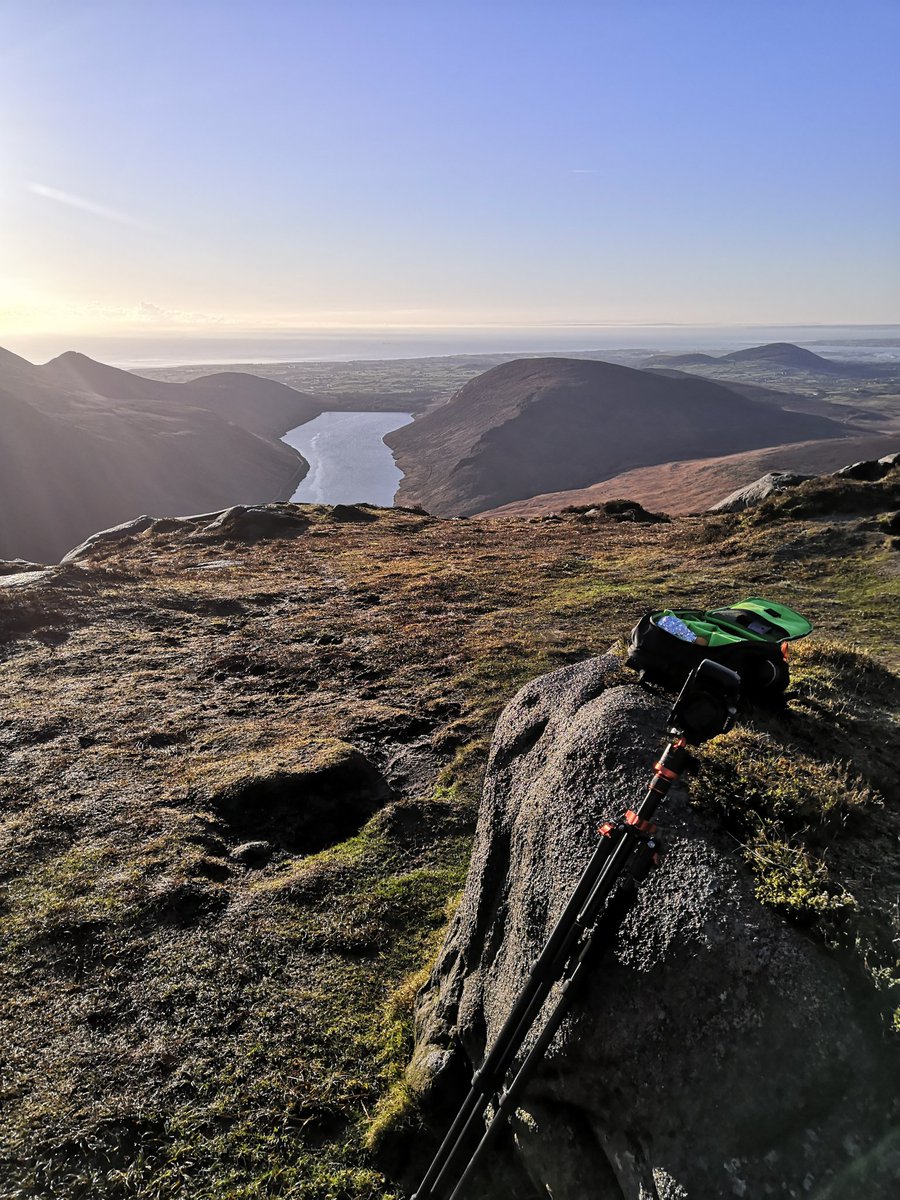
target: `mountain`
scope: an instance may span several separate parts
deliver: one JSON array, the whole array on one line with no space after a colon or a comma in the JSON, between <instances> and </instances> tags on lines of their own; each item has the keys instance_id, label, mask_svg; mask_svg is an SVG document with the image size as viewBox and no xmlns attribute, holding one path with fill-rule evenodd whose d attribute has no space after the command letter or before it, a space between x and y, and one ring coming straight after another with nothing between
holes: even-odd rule
<instances>
[{"instance_id":1,"label":"mountain","mask_svg":"<svg viewBox=\"0 0 900 1200\"><path fill-rule=\"evenodd\" d=\"M404 474L397 503L419 503L438 515L468 515L542 493L584 487L632 468L686 458L720 455L788 442L845 436L843 427L824 417L784 411L739 395L716 382L688 377L675 379L600 361L545 358L514 361L494 368L466 384L448 402L385 438Z\"/></svg>"},{"instance_id":2,"label":"mountain","mask_svg":"<svg viewBox=\"0 0 900 1200\"><path fill-rule=\"evenodd\" d=\"M53 561L96 528L113 525L148 511L170 515L218 509L231 504L287 498L308 469L304 459L278 440L282 433L320 413L326 404L278 383L243 374L212 376L196 383L174 384L145 379L70 351L39 367L4 350L0 355L0 557Z\"/></svg>"},{"instance_id":3,"label":"mountain","mask_svg":"<svg viewBox=\"0 0 900 1200\"><path fill-rule=\"evenodd\" d=\"M891 374L891 369L879 364L847 363L828 359L809 350L791 343L769 343L716 356L700 353L671 355L667 354L654 355L646 360L644 365L648 367L680 367L684 366L727 367L734 364L820 375L827 375L845 378L878 378Z\"/></svg>"},{"instance_id":4,"label":"mountain","mask_svg":"<svg viewBox=\"0 0 900 1200\"><path fill-rule=\"evenodd\" d=\"M320 414L323 410L323 401L272 380L241 372L223 372L201 377L188 383L175 384L146 378L134 373L100 363L76 352L68 352L39 368L42 379L64 395L81 392L118 400L131 400L155 406L193 407L202 408L255 433L279 437L288 430Z\"/></svg>"},{"instance_id":5,"label":"mountain","mask_svg":"<svg viewBox=\"0 0 900 1200\"><path fill-rule=\"evenodd\" d=\"M718 360L724 362L758 362L775 363L791 369L840 374L845 369L845 365L825 358L811 351L790 343L771 343L732 352L723 356Z\"/></svg>"},{"instance_id":6,"label":"mountain","mask_svg":"<svg viewBox=\"0 0 900 1200\"><path fill-rule=\"evenodd\" d=\"M280 436L289 430L319 415L325 407L325 400L298 391L277 381L239 372L222 372L197 378L190 386L194 400L223 418L258 433Z\"/></svg>"},{"instance_id":7,"label":"mountain","mask_svg":"<svg viewBox=\"0 0 900 1200\"><path fill-rule=\"evenodd\" d=\"M659 1154L660 1195L733 1196L737 1150L750 1197L787 1196L787 1185L755 1182L774 1160L799 1196L810 1172L853 1161L845 1196L894 1200L897 1174L879 1189L871 1172L889 1172L893 1142L878 1143L889 1102L860 1125L847 1090L882 1101L859 1041L887 1013L875 1050L895 1080L895 924L900 746L894 482L812 481L790 495L810 510L682 519L663 524L441 520L398 510L275 505L266 537L256 511L220 520L158 521L140 537L96 539L78 560L35 573L0 575L0 1023L9 1080L0 1091L0 1195L31 1200L221 1200L256 1197L364 1200L412 1194L449 1120L472 1063L534 957L528 953L599 839L596 828L646 793L671 698L597 679L596 660L649 609L719 607L758 593L799 608L816 632L790 651L796 696L788 714L757 714L695 751L699 767L659 812L666 857L641 890L624 936L593 977L597 1007L579 998L539 1091L526 1093L524 1129L538 1183L492 1189L493 1196L637 1196L638 1184L609 1185L610 1167L576 1187L568 1164L611 1144L624 1173ZM444 929L455 910L457 988L448 986ZM537 1146L535 1131L574 1113L578 1129ZM472 857L473 830L486 777L480 847ZM515 715L494 733L502 708L518 693ZM404 1074L418 1035L417 1074ZM829 1001L838 983L843 1024ZM421 1128L420 1098L435 1128Z\"/></svg>"}]
</instances>

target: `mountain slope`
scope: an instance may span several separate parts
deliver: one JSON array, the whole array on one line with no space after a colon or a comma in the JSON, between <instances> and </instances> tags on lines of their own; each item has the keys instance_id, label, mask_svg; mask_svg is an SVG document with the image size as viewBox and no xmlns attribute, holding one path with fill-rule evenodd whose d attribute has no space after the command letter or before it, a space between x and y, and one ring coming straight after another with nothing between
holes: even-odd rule
<instances>
[{"instance_id":1,"label":"mountain slope","mask_svg":"<svg viewBox=\"0 0 900 1200\"><path fill-rule=\"evenodd\" d=\"M541 493L588 486L627 469L684 458L728 454L781 443L844 436L845 430L827 418L784 411L750 400L708 380L671 378L598 361L546 358L516 361L499 366L468 383L447 403L385 438L405 475L398 494L398 503L419 503L438 515L467 515Z\"/></svg>"},{"instance_id":2,"label":"mountain slope","mask_svg":"<svg viewBox=\"0 0 900 1200\"><path fill-rule=\"evenodd\" d=\"M182 386L148 380L70 352L40 367L3 351L0 366L0 557L53 561L96 529L116 524L146 512L174 515L287 497L307 468L301 456L278 440L279 434L322 411L314 399L272 382L244 375Z\"/></svg>"},{"instance_id":3,"label":"mountain slope","mask_svg":"<svg viewBox=\"0 0 900 1200\"><path fill-rule=\"evenodd\" d=\"M776 408L828 417L832 420L857 426L859 432L870 428L880 418L870 410L835 400L786 391L782 388L754 384L735 378L714 378L714 382L742 396ZM694 380L698 376L690 372L671 367L644 367L648 373L666 376L673 379Z\"/></svg>"}]
</instances>

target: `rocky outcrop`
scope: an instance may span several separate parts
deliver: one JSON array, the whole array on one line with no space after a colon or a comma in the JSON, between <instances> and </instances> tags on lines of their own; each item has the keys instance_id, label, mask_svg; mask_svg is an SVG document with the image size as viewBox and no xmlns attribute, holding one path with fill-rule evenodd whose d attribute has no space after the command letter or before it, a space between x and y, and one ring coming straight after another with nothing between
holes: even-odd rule
<instances>
[{"instance_id":1,"label":"rocky outcrop","mask_svg":"<svg viewBox=\"0 0 900 1200\"><path fill-rule=\"evenodd\" d=\"M739 512L763 502L771 497L799 486L811 479L831 480L849 480L872 483L880 482L892 473L900 463L900 453L892 453L876 459L858 461L843 467L827 476L782 472L770 472L752 483L731 493L708 510L712 512Z\"/></svg>"},{"instance_id":2,"label":"rocky outcrop","mask_svg":"<svg viewBox=\"0 0 900 1200\"><path fill-rule=\"evenodd\" d=\"M645 885L617 940L555 1039L517 1114L512 1136L495 1156L503 1180L485 1181L478 1195L579 1200L709 1200L713 1197L796 1197L808 1195L889 1197L899 1163L885 1150L885 1115L892 1089L878 1021L850 974L829 952L757 902L751 878L730 837L675 790L661 815L669 854ZM621 678L617 659L606 656L557 671L525 686L502 713L492 743L470 874L461 904L417 1009L417 1044L407 1079L427 1118L441 1131L493 1039L596 842L598 821L628 807L640 792L665 731L667 705Z\"/></svg>"},{"instance_id":3,"label":"rocky outcrop","mask_svg":"<svg viewBox=\"0 0 900 1200\"><path fill-rule=\"evenodd\" d=\"M597 504L573 505L561 509L561 515L570 515L580 520L591 521L605 521L653 524L667 523L670 519L665 513L647 511L639 502L631 500L614 499Z\"/></svg>"},{"instance_id":4,"label":"rocky outcrop","mask_svg":"<svg viewBox=\"0 0 900 1200\"><path fill-rule=\"evenodd\" d=\"M840 477L870 482L874 482L882 479L900 463L900 452L884 456L877 460L866 460L849 464L835 473Z\"/></svg>"},{"instance_id":5,"label":"rocky outcrop","mask_svg":"<svg viewBox=\"0 0 900 1200\"><path fill-rule=\"evenodd\" d=\"M301 507L290 504L234 506L218 515L208 524L198 531L198 535L206 539L228 539L253 542L264 538L290 536L306 529L310 524Z\"/></svg>"},{"instance_id":6,"label":"rocky outcrop","mask_svg":"<svg viewBox=\"0 0 900 1200\"><path fill-rule=\"evenodd\" d=\"M733 492L711 507L708 511L717 512L737 512L758 503L773 494L798 485L812 477L804 474L782 472L770 472L748 485Z\"/></svg>"},{"instance_id":7,"label":"rocky outcrop","mask_svg":"<svg viewBox=\"0 0 900 1200\"><path fill-rule=\"evenodd\" d=\"M145 534L158 534L184 530L186 534L207 541L240 541L253 542L267 538L292 536L307 529L309 520L302 506L286 503L259 505L237 505L220 511L181 517L166 517L156 518L145 515L93 534L66 554L61 561L67 563L88 558L113 544Z\"/></svg>"}]
</instances>

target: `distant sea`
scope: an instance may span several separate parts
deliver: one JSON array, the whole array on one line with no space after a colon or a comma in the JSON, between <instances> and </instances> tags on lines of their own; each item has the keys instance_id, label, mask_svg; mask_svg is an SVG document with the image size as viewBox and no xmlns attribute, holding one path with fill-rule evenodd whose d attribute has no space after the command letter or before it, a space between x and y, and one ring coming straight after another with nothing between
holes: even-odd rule
<instances>
[{"instance_id":1,"label":"distant sea","mask_svg":"<svg viewBox=\"0 0 900 1200\"><path fill-rule=\"evenodd\" d=\"M51 336L0 337L2 346L35 362L42 362L72 348L104 362L131 370L182 365L380 360L491 353L507 353L619 351L703 352L717 354L772 341L785 341L805 346L828 357L900 362L900 325L716 326L654 325L583 325L436 329L308 330L265 335L136 337Z\"/></svg>"}]
</instances>

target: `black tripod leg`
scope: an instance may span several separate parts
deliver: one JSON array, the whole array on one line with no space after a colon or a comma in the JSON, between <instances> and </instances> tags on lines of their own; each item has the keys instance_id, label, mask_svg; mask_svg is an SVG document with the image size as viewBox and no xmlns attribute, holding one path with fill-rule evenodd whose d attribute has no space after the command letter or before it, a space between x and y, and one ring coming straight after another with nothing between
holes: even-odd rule
<instances>
[{"instance_id":1,"label":"black tripod leg","mask_svg":"<svg viewBox=\"0 0 900 1200\"><path fill-rule=\"evenodd\" d=\"M509 1086L503 1093L490 1122L448 1200L464 1200L468 1185L500 1131L517 1106L519 1098L538 1067L571 1006L578 989L586 978L590 968L614 941L623 920L635 901L637 892L633 880L627 880L613 894L606 909L591 931L578 957L571 973L564 983L557 1002L534 1044L524 1059Z\"/></svg>"},{"instance_id":2,"label":"black tripod leg","mask_svg":"<svg viewBox=\"0 0 900 1200\"><path fill-rule=\"evenodd\" d=\"M617 872L625 855L622 844L628 838L622 835L620 841L604 836L592 855L493 1045L473 1079L471 1088L412 1200L427 1200L439 1194L437 1190L455 1161L475 1134L488 1098L497 1091L524 1039L553 985L561 976L582 929L577 919L596 891L598 880L607 873L615 860Z\"/></svg>"}]
</instances>

